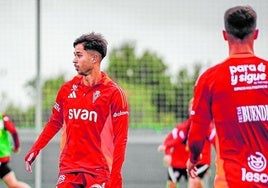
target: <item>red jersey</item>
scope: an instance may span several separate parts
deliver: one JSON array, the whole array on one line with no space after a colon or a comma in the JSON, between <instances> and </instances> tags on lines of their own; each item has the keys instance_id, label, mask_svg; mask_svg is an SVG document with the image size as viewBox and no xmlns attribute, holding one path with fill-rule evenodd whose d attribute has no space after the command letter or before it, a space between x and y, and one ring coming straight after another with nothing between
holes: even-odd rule
<instances>
[{"instance_id":1,"label":"red jersey","mask_svg":"<svg viewBox=\"0 0 268 188\"><path fill-rule=\"evenodd\" d=\"M212 67L203 73L199 78L195 86L193 105L191 115L192 125L189 134L189 146L191 151L190 158L192 162L196 162L202 146L209 124L213 120L215 123L216 129L219 140L219 148L220 156L223 161L223 167L229 187L267 187L268 183L268 148L268 76L268 67L267 61L259 58L251 54L237 54L229 57L224 62Z\"/></svg>"},{"instance_id":2,"label":"red jersey","mask_svg":"<svg viewBox=\"0 0 268 188\"><path fill-rule=\"evenodd\" d=\"M60 89L57 96L55 104L52 110L52 114L39 138L30 151L42 149L48 142L64 124L65 128L63 144L60 156L59 166L60 174L75 172L83 172L97 175L110 177L111 187L122 187L121 171L124 159L127 140L129 117L129 112L127 99L125 94L119 86L114 82L104 73L102 73L102 78L100 82L92 87L85 86L82 82L82 76L75 76L72 80L65 83Z\"/></svg>"},{"instance_id":3,"label":"red jersey","mask_svg":"<svg viewBox=\"0 0 268 188\"><path fill-rule=\"evenodd\" d=\"M186 168L186 163L189 157L189 151L187 141L188 134L191 124L191 123L190 119L189 119L185 121L176 125L176 126L167 136L164 142L164 144L166 147L165 153L168 154L168 153L172 154L172 166L175 167L182 168ZM208 130L204 146L198 160L198 164L203 165L205 164L210 165L211 161L211 143L214 144L215 136L216 131L215 130L213 123L212 122L209 130Z\"/></svg>"},{"instance_id":4,"label":"red jersey","mask_svg":"<svg viewBox=\"0 0 268 188\"><path fill-rule=\"evenodd\" d=\"M171 156L171 166L177 168L186 168L186 163L188 159L189 155L189 151L187 146L186 143L187 135L190 123L189 119L185 121L180 123L176 125L176 127L172 129L172 130L166 137L163 144L164 145L166 146L165 153L166 154L170 154Z\"/></svg>"}]
</instances>

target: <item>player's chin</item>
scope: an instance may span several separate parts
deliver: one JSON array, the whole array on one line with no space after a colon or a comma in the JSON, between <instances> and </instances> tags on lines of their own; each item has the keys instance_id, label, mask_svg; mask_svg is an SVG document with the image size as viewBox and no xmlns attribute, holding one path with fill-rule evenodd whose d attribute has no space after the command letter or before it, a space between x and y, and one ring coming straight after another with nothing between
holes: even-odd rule
<instances>
[{"instance_id":1,"label":"player's chin","mask_svg":"<svg viewBox=\"0 0 268 188\"><path fill-rule=\"evenodd\" d=\"M75 65L74 66L74 67L77 72L81 71L79 69L79 66Z\"/></svg>"},{"instance_id":2,"label":"player's chin","mask_svg":"<svg viewBox=\"0 0 268 188\"><path fill-rule=\"evenodd\" d=\"M76 68L77 73L81 75L84 73L80 70L78 69L77 69Z\"/></svg>"},{"instance_id":3,"label":"player's chin","mask_svg":"<svg viewBox=\"0 0 268 188\"><path fill-rule=\"evenodd\" d=\"M78 74L83 76L87 76L88 75L83 72L84 71L79 71L79 69L77 72Z\"/></svg>"}]
</instances>

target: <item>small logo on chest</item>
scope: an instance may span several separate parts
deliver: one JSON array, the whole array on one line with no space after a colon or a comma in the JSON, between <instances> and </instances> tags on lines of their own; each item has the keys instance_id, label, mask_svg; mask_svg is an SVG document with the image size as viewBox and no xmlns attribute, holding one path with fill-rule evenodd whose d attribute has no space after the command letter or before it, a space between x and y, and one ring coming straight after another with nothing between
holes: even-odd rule
<instances>
[{"instance_id":1,"label":"small logo on chest","mask_svg":"<svg viewBox=\"0 0 268 188\"><path fill-rule=\"evenodd\" d=\"M75 83L72 87L71 92L68 97L69 98L76 98L76 91L78 87Z\"/></svg>"},{"instance_id":2,"label":"small logo on chest","mask_svg":"<svg viewBox=\"0 0 268 188\"><path fill-rule=\"evenodd\" d=\"M93 95L92 102L94 103L97 99L98 98L100 97L100 91L98 90L94 92Z\"/></svg>"}]
</instances>

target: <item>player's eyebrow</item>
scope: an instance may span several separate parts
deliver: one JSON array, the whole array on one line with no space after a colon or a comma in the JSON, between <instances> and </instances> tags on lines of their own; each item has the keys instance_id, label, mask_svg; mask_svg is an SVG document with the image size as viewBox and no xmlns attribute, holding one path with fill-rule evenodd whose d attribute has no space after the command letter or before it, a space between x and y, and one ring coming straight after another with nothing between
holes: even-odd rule
<instances>
[{"instance_id":1,"label":"player's eyebrow","mask_svg":"<svg viewBox=\"0 0 268 188\"><path fill-rule=\"evenodd\" d=\"M74 54L82 54L82 52L78 51L74 51Z\"/></svg>"}]
</instances>

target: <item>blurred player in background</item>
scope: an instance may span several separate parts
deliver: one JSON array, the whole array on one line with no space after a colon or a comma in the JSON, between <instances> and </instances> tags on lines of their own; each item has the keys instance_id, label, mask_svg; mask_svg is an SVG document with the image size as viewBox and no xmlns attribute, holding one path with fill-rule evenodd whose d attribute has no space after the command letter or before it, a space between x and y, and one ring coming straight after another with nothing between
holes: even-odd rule
<instances>
[{"instance_id":1,"label":"blurred player in background","mask_svg":"<svg viewBox=\"0 0 268 188\"><path fill-rule=\"evenodd\" d=\"M191 177L196 177L196 166L200 152L201 152L208 128L211 121L214 121L217 133L219 150L219 155L227 184L229 188L268 188L268 81L268 62L254 55L254 42L258 35L258 30L256 27L257 13L249 6L236 6L227 10L224 15L225 30L223 32L224 39L228 42L229 52L229 57L222 62L208 69L200 76L195 85L193 106L191 114L191 126L188 139L190 152L190 159L187 163L188 172Z\"/></svg>"},{"instance_id":2,"label":"blurred player in background","mask_svg":"<svg viewBox=\"0 0 268 188\"><path fill-rule=\"evenodd\" d=\"M122 188L122 178L121 171L124 160L128 134L129 114L128 102L124 91L101 70L101 61L106 56L107 48L107 43L101 34L92 32L81 36L75 40L73 44L74 50L74 58L73 63L78 74L71 80L63 84L58 93L55 104L53 107L51 116L48 122L36 141L25 156L26 168L31 173L31 165L34 160L42 148L44 148L53 137L62 127L64 128L62 137L59 167L59 174L56 188L73 188L77 187L84 188Z\"/></svg>"},{"instance_id":3,"label":"blurred player in background","mask_svg":"<svg viewBox=\"0 0 268 188\"><path fill-rule=\"evenodd\" d=\"M176 125L176 126L166 137L163 143L164 144L159 145L158 150L158 151L163 152L164 152L164 159L163 157L164 162L168 167L168 171L167 188L178 188L180 183L181 177L182 179L183 177L188 184L188 178L186 168L186 163L189 156L189 153L188 148L186 144L186 135L184 135L184 133L183 129L188 129L190 121L188 120L185 121L180 123ZM179 135L182 139L177 139L178 137ZM185 130L186 133L189 130Z\"/></svg>"},{"instance_id":4,"label":"blurred player in background","mask_svg":"<svg viewBox=\"0 0 268 188\"><path fill-rule=\"evenodd\" d=\"M8 187L9 188L30 188L30 186L23 182L17 180L15 174L8 165L11 159L11 156L12 152L17 153L19 152L20 148L20 143L18 133L14 124L9 117L5 114L0 114L0 176L3 181ZM13 140L13 144L12 145L11 140L10 136L11 136Z\"/></svg>"},{"instance_id":5,"label":"blurred player in background","mask_svg":"<svg viewBox=\"0 0 268 188\"><path fill-rule=\"evenodd\" d=\"M185 176L188 180L189 188L201 188L205 186L203 180L209 169L211 164L211 144L215 145L215 137L216 131L213 123L210 124L210 128L207 133L204 147L201 154L200 154L197 166L197 178L192 178L187 176L186 165L187 159L189 158L189 154L187 142L188 134L191 124L190 118L181 123L177 124L175 128L169 133L165 139L164 143L158 147L158 151L162 151L165 152L164 161L171 165L168 169L168 185L170 185L170 188L176 187L176 184L180 181L181 176ZM189 102L189 113L192 106L192 98Z\"/></svg>"}]
</instances>

